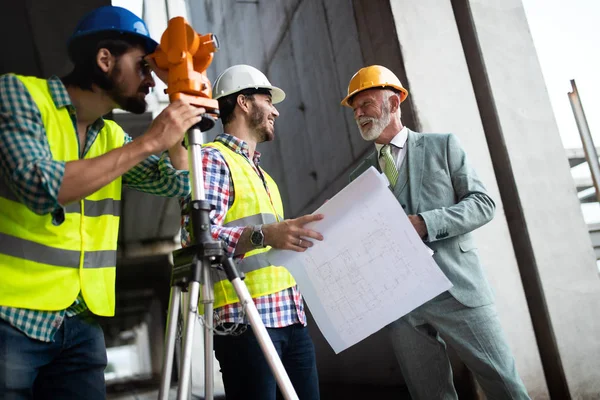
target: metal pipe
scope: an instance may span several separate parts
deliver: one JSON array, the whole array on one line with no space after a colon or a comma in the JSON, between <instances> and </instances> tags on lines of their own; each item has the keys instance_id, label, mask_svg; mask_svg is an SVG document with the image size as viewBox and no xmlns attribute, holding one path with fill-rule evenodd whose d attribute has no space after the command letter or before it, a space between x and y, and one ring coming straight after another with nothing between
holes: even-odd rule
<instances>
[{"instance_id":1,"label":"metal pipe","mask_svg":"<svg viewBox=\"0 0 600 400\"><path fill-rule=\"evenodd\" d=\"M596 198L600 203L600 163L598 159L598 155L591 134L576 85L575 80L571 80L572 90L568 94L581 138L585 155L591 172L592 180L595 188Z\"/></svg>"},{"instance_id":2,"label":"metal pipe","mask_svg":"<svg viewBox=\"0 0 600 400\"><path fill-rule=\"evenodd\" d=\"M206 200L203 176L202 155L201 150L202 146L203 134L198 128L193 127L189 130L186 138L188 142L188 157L190 180L192 192L192 200Z\"/></svg>"}]
</instances>

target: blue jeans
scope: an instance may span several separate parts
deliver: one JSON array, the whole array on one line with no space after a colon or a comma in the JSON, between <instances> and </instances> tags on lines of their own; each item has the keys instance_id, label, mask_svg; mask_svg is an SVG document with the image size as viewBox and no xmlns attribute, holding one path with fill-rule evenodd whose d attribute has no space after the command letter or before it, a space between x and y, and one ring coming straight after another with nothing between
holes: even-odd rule
<instances>
[{"instance_id":1,"label":"blue jeans","mask_svg":"<svg viewBox=\"0 0 600 400\"><path fill-rule=\"evenodd\" d=\"M241 336L215 336L214 341L215 355L220 364L227 400L250 399L263 400L276 400L278 391L275 379L272 373L250 326L246 330ZM300 324L297 324L282 328L266 328L287 372L296 392L301 400L319 400L318 378L316 364L314 346L306 327Z\"/></svg>"},{"instance_id":2,"label":"blue jeans","mask_svg":"<svg viewBox=\"0 0 600 400\"><path fill-rule=\"evenodd\" d=\"M106 396L104 373L107 361L104 337L101 327L88 317L81 315L66 318L51 343L31 339L5 321L0 319L0 399L11 400L36 399L71 399L104 400Z\"/></svg>"}]
</instances>

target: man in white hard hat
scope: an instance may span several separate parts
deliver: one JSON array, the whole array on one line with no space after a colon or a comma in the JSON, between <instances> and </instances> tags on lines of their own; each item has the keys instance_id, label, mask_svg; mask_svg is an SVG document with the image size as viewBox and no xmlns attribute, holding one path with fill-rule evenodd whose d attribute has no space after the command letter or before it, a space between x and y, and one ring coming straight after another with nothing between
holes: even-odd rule
<instances>
[{"instance_id":1,"label":"man in white hard hat","mask_svg":"<svg viewBox=\"0 0 600 400\"><path fill-rule=\"evenodd\" d=\"M274 122L279 114L274 105L285 98L284 92L271 84L262 72L248 65L236 65L225 70L215 81L213 96L218 100L224 132L203 147L202 158L206 198L215 209L210 213L212 237L224 241L229 255L234 257L240 270L246 274L245 282L285 368L300 399L319 399L318 381L313 343L308 333L302 297L291 274L282 266L273 266L267 260L266 253L271 247L301 252L312 246L312 240L323 240L318 232L304 228L304 224L322 219L323 215L306 215L296 219L284 220L282 202L276 183L259 165L261 155L256 150L257 144L274 140ZM236 330L239 335L214 336L215 354L221 367L227 400L246 399L275 400L277 392L276 383L258 343L243 314L243 310L229 281L222 275L214 284L215 325ZM187 217L182 232L182 243L185 247L191 242Z\"/></svg>"},{"instance_id":2,"label":"man in white hard hat","mask_svg":"<svg viewBox=\"0 0 600 400\"><path fill-rule=\"evenodd\" d=\"M431 300L389 326L393 346L412 399L457 399L457 394L453 384L451 367L446 351L446 345L451 346L475 376L489 399L529 399L528 394L516 370L513 356L504 335L495 309L493 295L482 268L471 232L490 221L494 216L495 205L471 166L456 136L449 134L423 134L412 131L402 125L400 104L409 95L393 72L382 66L374 65L359 70L350 81L346 97L341 104L352 108L361 136L366 140L375 142L375 150L351 175L352 180L371 166L385 173L395 196L404 209L416 231L434 252L434 259L453 285L451 289Z\"/></svg>"}]
</instances>

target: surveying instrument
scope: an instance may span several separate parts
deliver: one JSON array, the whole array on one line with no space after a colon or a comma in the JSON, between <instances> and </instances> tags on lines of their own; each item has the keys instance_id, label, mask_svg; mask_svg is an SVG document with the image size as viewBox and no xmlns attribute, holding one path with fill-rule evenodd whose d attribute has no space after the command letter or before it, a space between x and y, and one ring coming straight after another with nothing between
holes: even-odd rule
<instances>
[{"instance_id":1,"label":"surveying instrument","mask_svg":"<svg viewBox=\"0 0 600 400\"><path fill-rule=\"evenodd\" d=\"M212 238L210 227L210 203L206 201L202 167L201 147L205 141L204 132L213 127L219 115L218 102L212 98L212 86L206 75L206 70L212 61L213 53L218 50L218 40L213 34L199 35L181 16L170 20L161 40L159 49L150 56L155 60L159 68L168 70L167 93L171 102L181 99L193 105L207 109L201 122L189 129L185 139L187 149L192 195L190 206L190 216L194 245L174 252L164 354L159 393L159 400L167 400L169 395L182 294L186 292L183 310L182 348L180 354L178 400L186 400L190 397L192 348L195 322L198 317L198 302L204 305L204 334L205 400L214 400L213 331L213 286L210 269L222 269L233 286L282 394L287 400L298 399L293 387L246 286L242 280L243 276L231 258L227 257L223 243Z\"/></svg>"}]
</instances>

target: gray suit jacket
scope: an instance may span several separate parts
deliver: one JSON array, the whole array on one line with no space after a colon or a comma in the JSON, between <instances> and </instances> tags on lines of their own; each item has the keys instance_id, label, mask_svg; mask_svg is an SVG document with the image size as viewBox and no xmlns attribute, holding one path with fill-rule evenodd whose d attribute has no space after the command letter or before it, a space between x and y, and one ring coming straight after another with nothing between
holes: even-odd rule
<instances>
[{"instance_id":1,"label":"gray suit jacket","mask_svg":"<svg viewBox=\"0 0 600 400\"><path fill-rule=\"evenodd\" d=\"M452 134L425 134L409 131L407 143L408 178L410 201L405 213L421 215L427 226L426 244L434 251L434 259L453 285L449 292L460 302L469 307L483 306L493 302L493 294L481 266L476 247L471 232L493 219L495 207L493 200L489 197L484 186L467 160L466 155L457 138ZM376 151L365 159L350 175L351 181L372 166L380 170Z\"/></svg>"}]
</instances>

